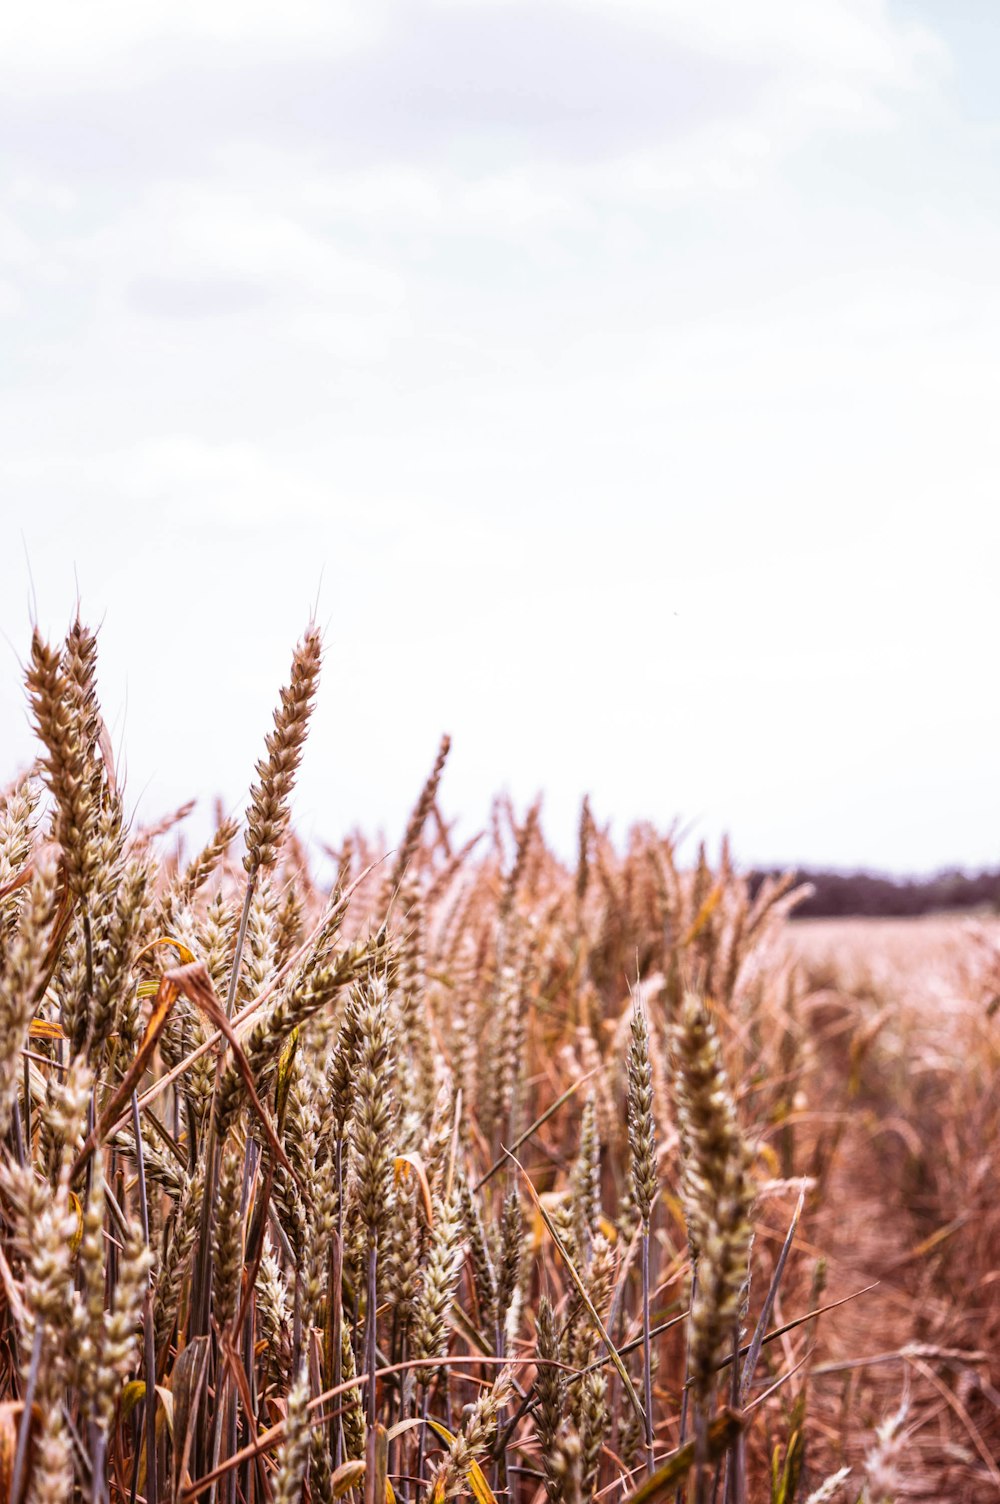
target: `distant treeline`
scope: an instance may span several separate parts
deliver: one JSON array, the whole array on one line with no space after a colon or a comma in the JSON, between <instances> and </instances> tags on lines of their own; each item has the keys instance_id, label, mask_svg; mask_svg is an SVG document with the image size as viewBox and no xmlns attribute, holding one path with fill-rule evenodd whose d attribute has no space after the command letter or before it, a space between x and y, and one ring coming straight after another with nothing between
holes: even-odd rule
<instances>
[{"instance_id":1,"label":"distant treeline","mask_svg":"<svg viewBox=\"0 0 1000 1504\"><path fill-rule=\"evenodd\" d=\"M816 891L793 910L792 918L851 916L891 917L913 917L945 910L962 910L986 907L1000 911L1000 870L983 871L975 875L952 869L926 878L902 879L862 872L803 869L796 870L797 881L810 883ZM751 893L755 893L770 872L757 871L750 874Z\"/></svg>"}]
</instances>

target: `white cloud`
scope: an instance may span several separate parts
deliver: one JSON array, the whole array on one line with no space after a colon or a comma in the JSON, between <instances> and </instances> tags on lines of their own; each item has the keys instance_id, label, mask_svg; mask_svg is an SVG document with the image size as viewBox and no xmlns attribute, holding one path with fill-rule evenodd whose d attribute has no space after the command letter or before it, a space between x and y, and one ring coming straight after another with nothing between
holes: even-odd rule
<instances>
[{"instance_id":1,"label":"white cloud","mask_svg":"<svg viewBox=\"0 0 1000 1504\"><path fill-rule=\"evenodd\" d=\"M166 56L183 44L246 44L260 50L320 43L331 50L351 50L377 36L387 8L377 0L362 4L355 0L285 0L279 9L269 0L143 0L142 5L123 0L89 0L84 6L73 0L38 0L30 6L4 6L0 13L0 67L24 89L38 86L38 74L50 72L58 79L87 74L125 60L144 47L158 46Z\"/></svg>"},{"instance_id":2,"label":"white cloud","mask_svg":"<svg viewBox=\"0 0 1000 1504\"><path fill-rule=\"evenodd\" d=\"M894 17L886 0L813 0L806 6L799 0L756 0L752 5L736 0L559 0L568 13L612 13L705 52L764 64L769 70L791 62L828 72L845 71L907 87L920 83L926 66L939 67L948 55L939 33L921 23ZM512 10L526 5L529 0L438 0L447 9L488 11L501 4Z\"/></svg>"},{"instance_id":3,"label":"white cloud","mask_svg":"<svg viewBox=\"0 0 1000 1504\"><path fill-rule=\"evenodd\" d=\"M721 51L763 62L769 66L789 61L830 72L843 70L909 87L918 81L925 63L938 63L946 54L939 36L924 25L892 19L886 0L812 0L806 7L797 0L759 0L751 6L736 0L714 0L700 5L696 0L612 0L614 5L709 51ZM593 4L612 3L608 0L590 0Z\"/></svg>"},{"instance_id":4,"label":"white cloud","mask_svg":"<svg viewBox=\"0 0 1000 1504\"><path fill-rule=\"evenodd\" d=\"M292 474L287 464L277 465L265 450L249 441L211 445L188 434L165 436L96 455L80 452L61 456L14 459L0 464L0 474L5 490L35 495L42 510L52 507L58 494L73 494L73 509L82 517L101 511L123 523L128 517L167 518L175 529L259 529L272 525L277 505L288 522L322 514L326 498L318 480Z\"/></svg>"}]
</instances>

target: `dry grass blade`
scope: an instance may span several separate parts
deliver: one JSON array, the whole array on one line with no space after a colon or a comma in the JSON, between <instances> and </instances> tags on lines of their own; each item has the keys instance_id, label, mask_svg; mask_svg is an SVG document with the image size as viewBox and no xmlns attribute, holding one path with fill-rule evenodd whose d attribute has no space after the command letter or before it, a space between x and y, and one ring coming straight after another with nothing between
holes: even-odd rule
<instances>
[{"instance_id":1,"label":"dry grass blade","mask_svg":"<svg viewBox=\"0 0 1000 1504\"><path fill-rule=\"evenodd\" d=\"M186 994L229 1045L246 1089L251 1104L277 1161L298 1184L298 1175L287 1157L268 1114L258 1096L253 1073L232 1023L216 997L209 973L203 962L194 962L166 973L164 979Z\"/></svg>"},{"instance_id":2,"label":"dry grass blade","mask_svg":"<svg viewBox=\"0 0 1000 1504\"><path fill-rule=\"evenodd\" d=\"M695 1441L687 1443L643 1481L640 1487L626 1497L625 1504L659 1504L663 1501L672 1498L678 1484L682 1482L694 1467L696 1455ZM709 1427L707 1459L710 1463L718 1461L730 1449L741 1433L745 1423L742 1415L738 1412L726 1409L719 1414Z\"/></svg>"},{"instance_id":3,"label":"dry grass blade","mask_svg":"<svg viewBox=\"0 0 1000 1504\"><path fill-rule=\"evenodd\" d=\"M753 1378L780 1283L795 1236L805 1203L805 1191L801 1190L791 1221L788 1232L777 1261L749 1348L739 1383L739 1405L745 1404Z\"/></svg>"},{"instance_id":4,"label":"dry grass blade","mask_svg":"<svg viewBox=\"0 0 1000 1504\"><path fill-rule=\"evenodd\" d=\"M203 1476L189 1483L181 1492L185 1501L198 1497L241 1464L272 1450L279 1444L285 1433L285 1421L280 1421L256 1437L252 1443ZM330 1387L309 1401L307 1408L313 1426L323 1425L328 1418L323 1409L329 1402L362 1388L367 1382L367 1375L362 1374ZM526 1366L534 1364L534 1358L528 1357L519 1360L492 1358L478 1355L474 1357L450 1356L441 1366L458 1369L469 1367L493 1366L503 1369L519 1361ZM384 1379L414 1371L421 1366L424 1360L416 1359L379 1368L379 1377Z\"/></svg>"},{"instance_id":5,"label":"dry grass blade","mask_svg":"<svg viewBox=\"0 0 1000 1504\"><path fill-rule=\"evenodd\" d=\"M975 1449L982 1461L996 1489L1000 1492L1000 1468L985 1442L982 1435L959 1398L947 1387L927 1364L919 1357L906 1355L907 1359L930 1383L959 1418Z\"/></svg>"},{"instance_id":6,"label":"dry grass blade","mask_svg":"<svg viewBox=\"0 0 1000 1504\"><path fill-rule=\"evenodd\" d=\"M316 924L310 934L298 949L274 975L268 983L230 1022L235 1032L248 1023L271 998L282 984L312 951L316 941L330 920L326 913ZM225 1037L224 1031L220 1027L199 1045L188 1053L170 1070L163 1073L139 1099L139 1111L144 1111L178 1081L203 1057L216 1048ZM335 907L344 907L355 892L380 863L376 861L369 864L345 892L336 896ZM108 1137L127 1125L131 1110L125 1110L105 1131ZM154 943L175 943L165 938Z\"/></svg>"},{"instance_id":7,"label":"dry grass blade","mask_svg":"<svg viewBox=\"0 0 1000 1504\"><path fill-rule=\"evenodd\" d=\"M813 1322L820 1316L845 1306L864 1295L872 1292L879 1288L879 1282L876 1281L835 1301L829 1302L814 1308L774 1329L764 1335L761 1342L762 1348L799 1328ZM720 1362L718 1371L722 1371L733 1364L733 1357L731 1353ZM838 1365L826 1365L813 1371L817 1374L838 1371ZM738 1357L745 1357L750 1353L751 1343L740 1347Z\"/></svg>"},{"instance_id":8,"label":"dry grass blade","mask_svg":"<svg viewBox=\"0 0 1000 1504\"><path fill-rule=\"evenodd\" d=\"M524 1168L513 1154L508 1152L508 1156L523 1178L531 1198L542 1219L585 1308L606 1347L610 1359L617 1371L623 1386L639 1422L644 1425L644 1412L637 1393L623 1361L594 1305L587 1287L568 1252L550 1215L544 1206Z\"/></svg>"},{"instance_id":9,"label":"dry grass blade","mask_svg":"<svg viewBox=\"0 0 1000 1504\"><path fill-rule=\"evenodd\" d=\"M505 1151L476 1182L473 1188L477 1193L507 1164L508 1158L532 1138L538 1130L554 1116L564 1104L580 1091L593 1077L597 1073L596 1068L577 1079L541 1114L512 1143L510 1151Z\"/></svg>"},{"instance_id":10,"label":"dry grass blade","mask_svg":"<svg viewBox=\"0 0 1000 1504\"><path fill-rule=\"evenodd\" d=\"M141 1043L126 1075L103 1110L100 1119L78 1155L70 1177L75 1178L92 1153L105 1138L125 1103L129 1102L151 1059L181 989L177 981L168 973L161 979Z\"/></svg>"},{"instance_id":11,"label":"dry grass blade","mask_svg":"<svg viewBox=\"0 0 1000 1504\"><path fill-rule=\"evenodd\" d=\"M197 1432L201 1395L205 1381L209 1355L209 1338L200 1337L192 1340L181 1353L174 1368L172 1393L174 1410L174 1476L173 1497L176 1504L180 1500Z\"/></svg>"}]
</instances>

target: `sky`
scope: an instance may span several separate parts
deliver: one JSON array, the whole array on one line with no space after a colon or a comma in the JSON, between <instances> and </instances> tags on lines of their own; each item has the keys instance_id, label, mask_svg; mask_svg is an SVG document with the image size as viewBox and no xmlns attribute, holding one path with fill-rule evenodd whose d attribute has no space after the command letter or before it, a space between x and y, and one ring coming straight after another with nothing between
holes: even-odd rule
<instances>
[{"instance_id":1,"label":"sky","mask_svg":"<svg viewBox=\"0 0 1000 1504\"><path fill-rule=\"evenodd\" d=\"M204 830L215 795L241 809L295 640L314 610L326 638L324 680L294 808L308 838L335 842L356 823L397 839L445 729L454 740L441 803L471 833L501 788L523 809L541 791L544 829L569 854L582 794L618 836L640 817L714 841L727 830L743 863L802 862L905 872L1000 863L996 674L1000 630L997 388L1000 375L1000 11L977 0L940 5L866 0L240 0L41 0L0 9L0 710L6 774L34 755L20 674L34 621L55 638L77 608L100 629L101 694L137 819L150 820L195 795Z\"/></svg>"}]
</instances>

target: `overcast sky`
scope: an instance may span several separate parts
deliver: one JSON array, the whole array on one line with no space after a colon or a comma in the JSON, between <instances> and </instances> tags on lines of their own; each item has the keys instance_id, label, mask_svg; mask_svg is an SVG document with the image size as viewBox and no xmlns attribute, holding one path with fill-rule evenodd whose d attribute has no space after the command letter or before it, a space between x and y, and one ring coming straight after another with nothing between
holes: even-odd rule
<instances>
[{"instance_id":1,"label":"overcast sky","mask_svg":"<svg viewBox=\"0 0 1000 1504\"><path fill-rule=\"evenodd\" d=\"M472 830L501 786L522 805L542 789L547 829L568 850L582 792L620 833L632 818L684 819L710 839L727 828L743 861L799 860L906 870L1000 862L998 397L1000 370L1000 10L980 0L899 4L870 0L166 0L40 0L0 9L0 629L0 710L7 775L32 754L20 675L34 609L48 634L64 631L77 598L100 629L103 698L141 818L195 795L241 806L295 639L315 603L327 637L325 679L296 806L305 833L335 840L356 821L397 836L444 729L455 739L442 802Z\"/></svg>"}]
</instances>

